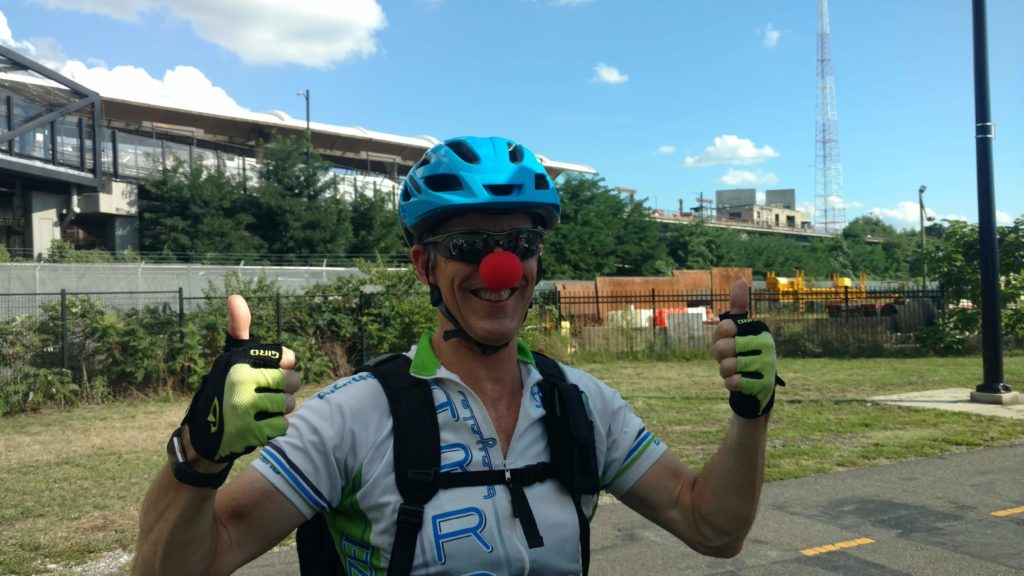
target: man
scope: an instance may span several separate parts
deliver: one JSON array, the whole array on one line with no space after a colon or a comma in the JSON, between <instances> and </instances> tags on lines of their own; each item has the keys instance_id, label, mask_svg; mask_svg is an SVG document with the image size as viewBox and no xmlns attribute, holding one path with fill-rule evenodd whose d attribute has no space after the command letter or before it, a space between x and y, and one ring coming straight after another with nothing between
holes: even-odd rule
<instances>
[{"instance_id":1,"label":"man","mask_svg":"<svg viewBox=\"0 0 1024 576\"><path fill-rule=\"evenodd\" d=\"M396 521L402 500L396 489L391 415L380 382L365 373L342 379L312 397L286 422L298 384L293 352L279 346L261 346L248 341L249 314L243 298L232 296L228 302L228 342L169 445L171 464L160 471L144 502L134 574L227 574L263 553L316 513L325 516L346 574L383 574L394 552ZM514 142L499 138L460 138L433 147L411 171L402 190L399 213L419 279L429 285L439 324L409 351L411 375L430 388L440 431L441 472L521 469L550 458L537 385L541 379L531 352L516 339L539 279L543 232L558 223L560 204L557 192L534 154ZM762 483L768 414L774 394L775 358L771 335L747 319L725 320L716 328L714 350L735 413L722 445L698 475L689 470L653 436L614 390L582 371L561 365L565 379L581 389L592 425L601 487L702 554L728 557L738 553L754 519ZM571 499L564 486L551 480L525 486L525 505L508 485L464 486L439 491L423 509L412 560L412 573L579 574L582 568L581 542ZM232 459L257 447L263 447L253 466L219 489ZM741 281L731 290L731 314L747 313L747 289ZM597 496L588 496L582 508L592 514Z\"/></svg>"}]
</instances>

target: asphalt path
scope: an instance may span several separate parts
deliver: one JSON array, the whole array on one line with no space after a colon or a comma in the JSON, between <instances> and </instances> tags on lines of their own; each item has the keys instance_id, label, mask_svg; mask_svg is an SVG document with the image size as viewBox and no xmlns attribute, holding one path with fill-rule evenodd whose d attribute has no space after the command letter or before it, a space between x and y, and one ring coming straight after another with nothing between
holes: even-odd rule
<instances>
[{"instance_id":1,"label":"asphalt path","mask_svg":"<svg viewBox=\"0 0 1024 576\"><path fill-rule=\"evenodd\" d=\"M759 515L743 551L732 559L717 559L700 556L623 505L609 498L603 501L592 524L592 575L703 575L814 576L833 575L884 576L909 575L962 576L1024 575L1024 443L765 484ZM299 576L294 549L279 549L268 553L236 573L245 576Z\"/></svg>"}]
</instances>

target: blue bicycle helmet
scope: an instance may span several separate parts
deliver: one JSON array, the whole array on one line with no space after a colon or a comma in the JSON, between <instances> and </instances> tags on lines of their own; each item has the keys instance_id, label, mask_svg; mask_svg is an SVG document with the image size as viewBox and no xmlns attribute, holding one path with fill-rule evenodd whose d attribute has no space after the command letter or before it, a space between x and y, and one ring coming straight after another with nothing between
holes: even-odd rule
<instances>
[{"instance_id":1,"label":"blue bicycle helmet","mask_svg":"<svg viewBox=\"0 0 1024 576\"><path fill-rule=\"evenodd\" d=\"M407 242L411 245L421 240L443 221L457 214L470 211L491 212L527 212L535 215L541 228L550 229L559 222L560 198L549 176L534 154L512 140L501 138L462 137L448 140L431 148L410 171L403 184L399 204L399 216Z\"/></svg>"}]
</instances>

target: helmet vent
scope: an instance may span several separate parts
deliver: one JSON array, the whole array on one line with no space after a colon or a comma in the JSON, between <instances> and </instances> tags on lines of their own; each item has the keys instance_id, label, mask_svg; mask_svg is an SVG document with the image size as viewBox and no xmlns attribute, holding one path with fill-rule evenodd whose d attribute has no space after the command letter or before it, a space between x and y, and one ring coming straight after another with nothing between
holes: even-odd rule
<instances>
[{"instance_id":1,"label":"helmet vent","mask_svg":"<svg viewBox=\"0 0 1024 576\"><path fill-rule=\"evenodd\" d=\"M516 184L493 184L484 186L493 196L508 196L516 194L520 190L521 186Z\"/></svg>"},{"instance_id":2,"label":"helmet vent","mask_svg":"<svg viewBox=\"0 0 1024 576\"><path fill-rule=\"evenodd\" d=\"M518 145L513 143L509 143L509 147L508 151L509 155L509 160L514 164L519 164L523 162L524 156L522 147Z\"/></svg>"},{"instance_id":3,"label":"helmet vent","mask_svg":"<svg viewBox=\"0 0 1024 576\"><path fill-rule=\"evenodd\" d=\"M462 181L456 174L434 174L423 178L424 185L431 190L437 192L447 192L458 191L463 189Z\"/></svg>"},{"instance_id":4,"label":"helmet vent","mask_svg":"<svg viewBox=\"0 0 1024 576\"><path fill-rule=\"evenodd\" d=\"M545 175L541 174L535 174L535 184L534 186L536 190L549 190L550 188L548 179Z\"/></svg>"},{"instance_id":5,"label":"helmet vent","mask_svg":"<svg viewBox=\"0 0 1024 576\"><path fill-rule=\"evenodd\" d=\"M456 140L446 143L447 147L454 152L460 159L469 164L480 164L480 159L473 148L464 140Z\"/></svg>"},{"instance_id":6,"label":"helmet vent","mask_svg":"<svg viewBox=\"0 0 1024 576\"><path fill-rule=\"evenodd\" d=\"M417 195L421 195L422 191L420 187L415 178L410 176L406 178L405 182L408 186L403 186L403 193L411 198L412 191L414 191ZM409 190L410 187L412 190Z\"/></svg>"}]
</instances>

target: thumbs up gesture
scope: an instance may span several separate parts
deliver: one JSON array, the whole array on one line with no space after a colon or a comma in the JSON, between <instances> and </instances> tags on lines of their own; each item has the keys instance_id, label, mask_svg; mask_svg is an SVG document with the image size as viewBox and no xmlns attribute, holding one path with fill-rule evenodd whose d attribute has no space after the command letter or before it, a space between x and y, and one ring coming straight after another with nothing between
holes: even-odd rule
<instances>
[{"instance_id":1,"label":"thumbs up gesture","mask_svg":"<svg viewBox=\"0 0 1024 576\"><path fill-rule=\"evenodd\" d=\"M299 376L295 369L295 353L279 344L261 344L249 334L251 315L244 297L233 295L228 298L228 331L223 352L215 360L211 369L193 398L182 424L188 428L192 448L203 458L217 462L228 462L265 444L271 439L285 433L289 424L283 416L295 408L294 392L299 388Z\"/></svg>"},{"instance_id":2,"label":"thumbs up gesture","mask_svg":"<svg viewBox=\"0 0 1024 576\"><path fill-rule=\"evenodd\" d=\"M720 315L721 320L714 333L713 340L713 349L725 387L730 391L730 405L735 413L744 418L757 418L769 412L773 406L775 386L786 384L776 373L776 356L774 340L765 322L748 318L749 304L749 294L747 284L741 280L733 284L730 293L730 312Z\"/></svg>"}]
</instances>

